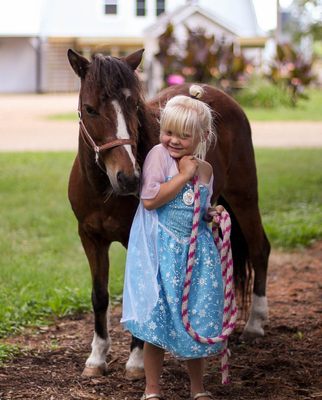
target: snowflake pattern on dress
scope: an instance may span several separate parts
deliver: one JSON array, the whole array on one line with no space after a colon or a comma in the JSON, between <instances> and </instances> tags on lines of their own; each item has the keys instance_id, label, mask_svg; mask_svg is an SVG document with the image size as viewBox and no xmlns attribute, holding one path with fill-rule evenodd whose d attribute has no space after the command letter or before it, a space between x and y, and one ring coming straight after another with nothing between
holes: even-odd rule
<instances>
[{"instance_id":1,"label":"snowflake pattern on dress","mask_svg":"<svg viewBox=\"0 0 322 400\"><path fill-rule=\"evenodd\" d=\"M159 289L158 300L147 320L143 322L131 320L124 322L124 327L137 337L171 352L175 356L184 359L207 357L221 350L221 343L213 344L203 344L195 341L185 330L181 317L181 305L193 215L193 204L185 204L184 197L185 192L192 189L192 185L188 182L175 198L157 210L158 218L158 229L157 244L159 260L157 280ZM211 230L203 218L206 211L208 188L200 184L201 206L200 221L198 230L197 247L188 306L189 321L200 336L213 337L220 335L222 329L223 309L223 286L221 272L220 258L214 242ZM134 274L131 283L135 287L140 284L140 277ZM146 281L144 290L149 290L149 285ZM145 263L138 256L137 263ZM135 270L136 266L130 265Z\"/></svg>"}]
</instances>

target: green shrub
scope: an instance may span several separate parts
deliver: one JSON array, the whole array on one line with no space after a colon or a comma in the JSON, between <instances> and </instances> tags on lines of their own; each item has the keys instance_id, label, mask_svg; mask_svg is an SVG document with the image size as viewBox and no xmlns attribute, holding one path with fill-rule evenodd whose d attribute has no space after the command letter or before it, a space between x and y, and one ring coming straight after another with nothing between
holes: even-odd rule
<instances>
[{"instance_id":1,"label":"green shrub","mask_svg":"<svg viewBox=\"0 0 322 400\"><path fill-rule=\"evenodd\" d=\"M277 108L282 106L287 107L291 107L292 103L286 91L279 87L269 82L264 78L256 77L255 79L253 78L246 87L240 90L236 93L234 97L241 105L245 107L264 108Z\"/></svg>"}]
</instances>

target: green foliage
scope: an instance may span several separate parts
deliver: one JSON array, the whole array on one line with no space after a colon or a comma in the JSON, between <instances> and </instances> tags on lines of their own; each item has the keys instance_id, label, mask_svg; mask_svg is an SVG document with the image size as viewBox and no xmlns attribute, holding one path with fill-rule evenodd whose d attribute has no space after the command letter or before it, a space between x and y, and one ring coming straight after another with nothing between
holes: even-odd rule
<instances>
[{"instance_id":1,"label":"green foliage","mask_svg":"<svg viewBox=\"0 0 322 400\"><path fill-rule=\"evenodd\" d=\"M179 72L183 74L188 79L186 80L201 82L209 82L212 78L211 66L215 67L218 62L218 58L215 49L215 39L214 35L207 37L202 29L194 31L186 27L188 33L188 37L185 48L185 55L181 61L181 69Z\"/></svg>"},{"instance_id":2,"label":"green foliage","mask_svg":"<svg viewBox=\"0 0 322 400\"><path fill-rule=\"evenodd\" d=\"M291 13L289 20L284 29L289 33L290 33L293 40L291 41L300 42L303 37L307 36L311 37L315 41L322 41L322 0L293 0L292 4Z\"/></svg>"},{"instance_id":3,"label":"green foliage","mask_svg":"<svg viewBox=\"0 0 322 400\"><path fill-rule=\"evenodd\" d=\"M273 83L279 86L287 92L293 105L295 105L300 98L305 98L304 92L304 88L311 84L315 78L312 71L312 62L306 61L300 53L290 44L278 44L276 55L270 66L270 70L267 76Z\"/></svg>"},{"instance_id":4,"label":"green foliage","mask_svg":"<svg viewBox=\"0 0 322 400\"><path fill-rule=\"evenodd\" d=\"M212 83L218 86L227 92L231 92L236 88L244 85L245 81L252 70L251 64L246 59L241 51L236 53L233 43L226 43L216 40L215 35L207 36L203 29L192 30L186 27L188 36L183 48L180 47L174 35L174 29L173 25L169 24L164 32L159 38L159 53L154 55L163 66L165 83L167 82L170 76L174 74L184 77L186 81L190 81L208 83Z\"/></svg>"},{"instance_id":5,"label":"green foliage","mask_svg":"<svg viewBox=\"0 0 322 400\"><path fill-rule=\"evenodd\" d=\"M17 355L21 352L21 348L20 350L19 346L0 343L0 365L1 367L4 363L6 361L11 358L12 358Z\"/></svg>"},{"instance_id":6,"label":"green foliage","mask_svg":"<svg viewBox=\"0 0 322 400\"><path fill-rule=\"evenodd\" d=\"M244 107L265 108L277 108L281 106L285 107L289 107L292 105L289 97L285 91L280 87L271 83L266 79L258 76L254 77L248 82L247 86L234 94L234 98Z\"/></svg>"},{"instance_id":7,"label":"green foliage","mask_svg":"<svg viewBox=\"0 0 322 400\"><path fill-rule=\"evenodd\" d=\"M168 24L164 33L160 36L158 41L159 47L159 52L155 56L162 65L164 70L164 75L166 79L170 74L176 73L180 66L180 61L175 53L177 52L175 48L176 44L176 40L174 36L174 28L172 24Z\"/></svg>"},{"instance_id":8,"label":"green foliage","mask_svg":"<svg viewBox=\"0 0 322 400\"><path fill-rule=\"evenodd\" d=\"M322 91L318 90L309 90L308 93L308 99L304 100L300 99L298 102L296 107L282 106L271 108L260 107L256 108L252 106L244 106L244 110L251 121L322 121L321 105L322 103Z\"/></svg>"}]
</instances>

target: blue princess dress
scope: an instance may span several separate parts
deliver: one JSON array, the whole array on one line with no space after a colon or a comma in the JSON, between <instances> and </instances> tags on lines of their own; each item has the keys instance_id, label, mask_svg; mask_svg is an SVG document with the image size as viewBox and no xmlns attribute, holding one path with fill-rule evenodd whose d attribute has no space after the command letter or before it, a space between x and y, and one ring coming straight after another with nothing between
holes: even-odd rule
<instances>
[{"instance_id":1,"label":"blue princess dress","mask_svg":"<svg viewBox=\"0 0 322 400\"><path fill-rule=\"evenodd\" d=\"M218 352L221 348L221 344L203 344L196 341L185 331L181 316L181 308L193 214L193 187L189 182L175 198L160 208L150 211L146 210L141 201L132 225L129 242L126 264L125 281L123 297L123 313L121 322L134 336L167 350L179 358L187 359L205 357ZM210 202L212 181L208 184L200 184L201 212L197 242L197 247L188 304L188 313L191 326L202 336L211 337L218 336L222 330L223 308L224 302L220 260L211 231L203 217ZM162 183L172 178L178 171L175 161L160 143L152 149L146 159L143 170L143 182L141 198L155 198Z\"/></svg>"}]
</instances>

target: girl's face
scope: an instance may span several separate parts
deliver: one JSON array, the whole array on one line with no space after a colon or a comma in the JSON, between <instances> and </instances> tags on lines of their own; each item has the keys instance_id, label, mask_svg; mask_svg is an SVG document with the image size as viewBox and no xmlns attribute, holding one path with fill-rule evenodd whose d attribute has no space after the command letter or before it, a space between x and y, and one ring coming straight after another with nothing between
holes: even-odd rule
<instances>
[{"instance_id":1,"label":"girl's face","mask_svg":"<svg viewBox=\"0 0 322 400\"><path fill-rule=\"evenodd\" d=\"M178 134L171 131L161 131L160 137L160 141L164 147L168 150L170 156L176 159L179 159L187 155L193 155L198 143L198 138L193 138L191 134Z\"/></svg>"}]
</instances>

